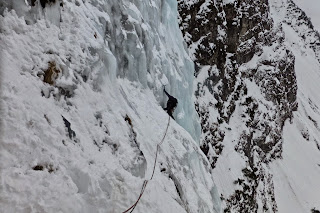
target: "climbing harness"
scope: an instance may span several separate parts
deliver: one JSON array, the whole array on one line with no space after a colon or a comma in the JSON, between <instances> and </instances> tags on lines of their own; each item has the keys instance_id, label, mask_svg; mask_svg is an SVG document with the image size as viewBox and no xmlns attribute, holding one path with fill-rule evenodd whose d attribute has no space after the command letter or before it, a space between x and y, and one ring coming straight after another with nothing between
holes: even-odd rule
<instances>
[{"instance_id":1,"label":"climbing harness","mask_svg":"<svg viewBox=\"0 0 320 213\"><path fill-rule=\"evenodd\" d=\"M151 177L149 180L144 180L142 188L139 196L136 202L129 208L122 213L126 213L130 211L130 213L132 213L135 208L136 207L144 192L147 186L148 182L152 180L154 175L156 165L158 154L160 147L163 143L167 133L170 121L170 115L168 121L168 122L165 133L160 143L157 144L156 154L154 163L153 170Z\"/></svg>"}]
</instances>

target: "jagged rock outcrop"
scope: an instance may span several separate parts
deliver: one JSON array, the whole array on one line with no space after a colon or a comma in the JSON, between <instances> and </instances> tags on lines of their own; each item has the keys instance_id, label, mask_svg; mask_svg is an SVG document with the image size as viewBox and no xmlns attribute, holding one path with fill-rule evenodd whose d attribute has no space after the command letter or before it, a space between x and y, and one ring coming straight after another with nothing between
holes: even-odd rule
<instances>
[{"instance_id":1,"label":"jagged rock outcrop","mask_svg":"<svg viewBox=\"0 0 320 213\"><path fill-rule=\"evenodd\" d=\"M222 1L203 1L179 1L180 25L181 29L197 68L195 75L197 79L196 98L196 108L201 119L202 133L201 148L208 158L213 169L215 168L219 157L223 151L226 144L232 142L225 140L226 131L233 129L230 120L236 110L241 120L240 130L241 133L235 142L234 148L246 162L246 167L242 169L242 177L233 183L238 187L231 196L225 197L225 212L256 212L260 209L276 212L277 208L273 188L272 175L266 168L273 159L281 158L282 146L282 130L285 120L292 118L292 112L297 109L296 95L297 91L297 84L294 69L295 57L284 45L284 36L281 25L274 25L269 13L268 0L261 1L241 0L226 4ZM262 201L262 205L258 205L258 196Z\"/></svg>"},{"instance_id":2,"label":"jagged rock outcrop","mask_svg":"<svg viewBox=\"0 0 320 213\"><path fill-rule=\"evenodd\" d=\"M288 0L288 4L286 8L285 23L286 23L292 27L295 31L304 41L306 46L310 47L314 52L318 61L320 62L320 35L318 31L314 29L314 27L310 19L305 13L305 12L298 7L292 0Z\"/></svg>"}]
</instances>

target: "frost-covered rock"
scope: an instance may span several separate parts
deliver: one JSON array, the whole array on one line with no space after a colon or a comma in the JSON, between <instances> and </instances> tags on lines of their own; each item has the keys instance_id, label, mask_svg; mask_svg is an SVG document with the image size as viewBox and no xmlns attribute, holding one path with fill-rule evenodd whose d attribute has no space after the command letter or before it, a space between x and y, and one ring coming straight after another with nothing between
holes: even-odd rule
<instances>
[{"instance_id":1,"label":"frost-covered rock","mask_svg":"<svg viewBox=\"0 0 320 213\"><path fill-rule=\"evenodd\" d=\"M218 181L226 176L231 176L227 183L219 185L224 201L224 212L248 212L277 211L272 174L268 168L269 163L276 159L281 158L283 138L282 131L286 119L292 118L292 114L297 108L296 96L297 92L297 84L294 69L295 57L284 44L284 35L281 25L274 24L270 14L268 1L244 1L231 2L217 1L179 1L180 25L191 54L196 63L197 70L196 91L197 100L196 105L201 121L202 129L201 148L206 155L214 169L213 174ZM231 163L235 157L231 155L240 155L239 163Z\"/></svg>"},{"instance_id":2,"label":"frost-covered rock","mask_svg":"<svg viewBox=\"0 0 320 213\"><path fill-rule=\"evenodd\" d=\"M320 155L319 148L319 95L314 91L319 91L319 34L313 27L312 21L319 18L314 15L311 20L294 2L309 8L314 6L315 1L284 0L256 1L242 1L199 0L195 1L179 1L180 26L192 57L196 65L196 103L202 126L201 148L214 168L212 172L221 195L224 212L314 212L319 210L319 164Z\"/></svg>"}]
</instances>

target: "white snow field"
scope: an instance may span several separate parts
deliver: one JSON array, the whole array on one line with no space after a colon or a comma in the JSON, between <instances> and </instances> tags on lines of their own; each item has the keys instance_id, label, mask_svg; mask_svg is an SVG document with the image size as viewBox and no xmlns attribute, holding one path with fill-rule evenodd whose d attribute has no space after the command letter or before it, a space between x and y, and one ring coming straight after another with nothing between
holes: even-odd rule
<instances>
[{"instance_id":1,"label":"white snow field","mask_svg":"<svg viewBox=\"0 0 320 213\"><path fill-rule=\"evenodd\" d=\"M97 0L64 0L46 4L44 8L36 1L25 0L0 1L0 18L1 84L0 195L0 212L8 213L21 212L89 212L114 213L123 212L135 202L139 195L144 179L149 179L152 172L157 144L164 135L169 117L163 109L167 100L163 93L162 84L167 84L166 90L178 99L179 103L175 113L176 121L171 119L166 137L161 147L155 172L134 212L167 213L194 212L207 213L220 211L220 199L211 175L208 161L199 148L200 127L193 103L193 63L186 52L177 20L177 2L173 0L124 1L114 0L107 1Z\"/></svg>"}]
</instances>

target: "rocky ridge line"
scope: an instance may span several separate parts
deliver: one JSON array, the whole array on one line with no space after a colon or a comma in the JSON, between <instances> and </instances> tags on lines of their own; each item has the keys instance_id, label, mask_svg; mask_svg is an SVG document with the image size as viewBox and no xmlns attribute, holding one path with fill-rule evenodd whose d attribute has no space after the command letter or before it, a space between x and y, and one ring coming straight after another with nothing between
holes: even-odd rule
<instances>
[{"instance_id":1,"label":"rocky ridge line","mask_svg":"<svg viewBox=\"0 0 320 213\"><path fill-rule=\"evenodd\" d=\"M285 120L292 118L292 112L297 109L296 95L297 91L297 86L294 68L294 56L284 45L284 34L281 26L275 26L269 14L269 6L268 1L256 1L242 0L226 5L221 1L201 1L188 2L179 0L180 26L197 69L195 75L197 79L196 98L196 109L201 119L202 131L201 149L205 153L214 169L218 159L224 149L225 144L231 142L224 140L229 122L236 109L240 111L242 124L241 129L242 133L238 139L234 148L246 161L247 167L242 170L243 176L233 182L239 186L230 197L225 198L225 212L255 212L259 210L277 212L277 206L274 194L272 175L267 169L268 163L277 158L281 158L282 148L282 130ZM252 83L257 85L264 98L260 99L247 91ZM258 198L262 200L263 206L258 206Z\"/></svg>"}]
</instances>

